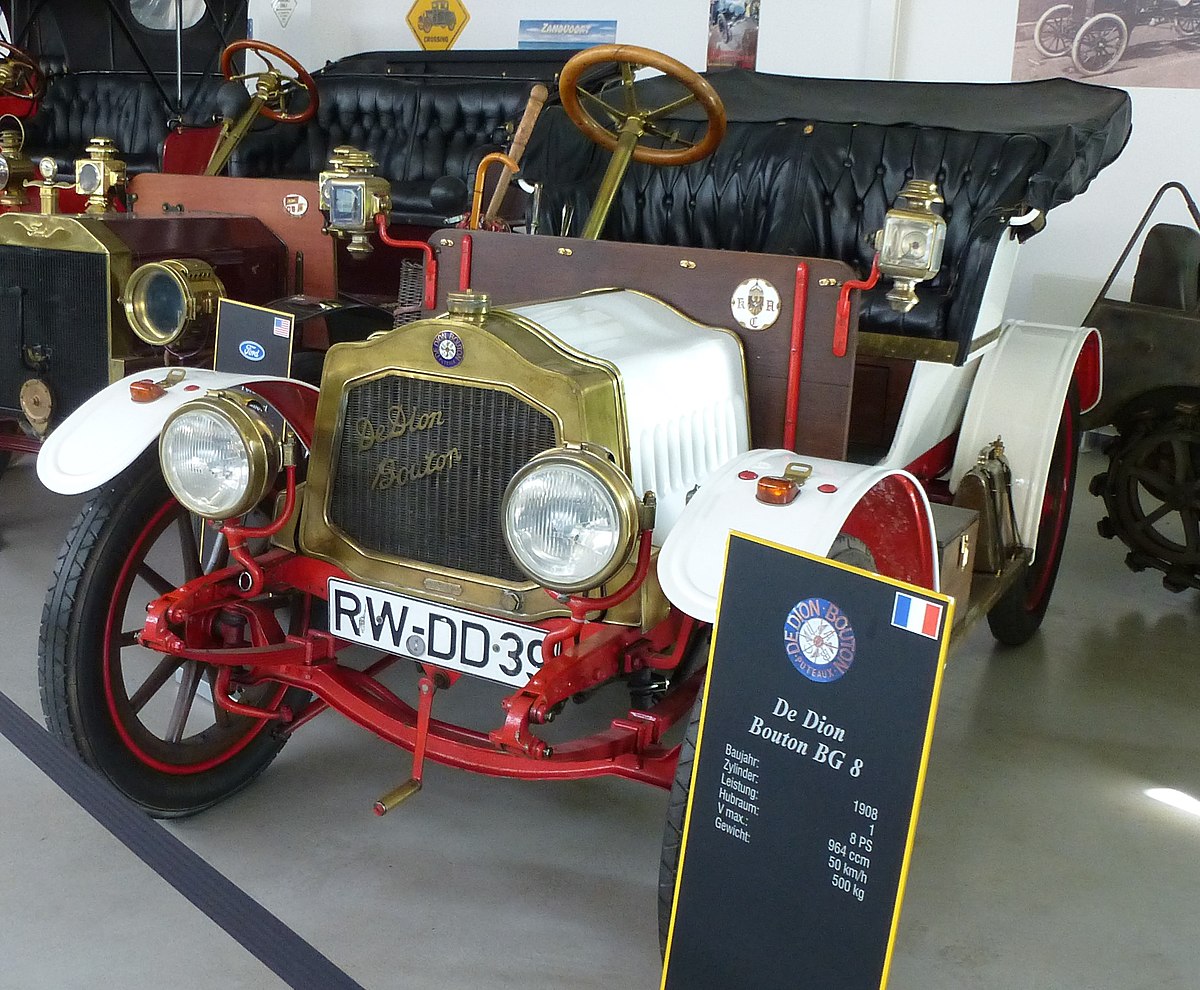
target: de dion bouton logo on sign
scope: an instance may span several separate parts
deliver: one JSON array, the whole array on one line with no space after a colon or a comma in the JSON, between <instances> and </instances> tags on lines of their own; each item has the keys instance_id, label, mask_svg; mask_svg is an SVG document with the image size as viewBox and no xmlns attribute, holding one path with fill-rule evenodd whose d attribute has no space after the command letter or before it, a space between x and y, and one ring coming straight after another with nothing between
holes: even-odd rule
<instances>
[{"instance_id":1,"label":"de dion bouton logo on sign","mask_svg":"<svg viewBox=\"0 0 1200 990\"><path fill-rule=\"evenodd\" d=\"M790 661L804 676L817 683L826 683L838 680L848 671L855 657L856 643L853 627L849 619L839 606L823 598L811 597L797 602L785 619L783 635L785 650Z\"/></svg>"}]
</instances>

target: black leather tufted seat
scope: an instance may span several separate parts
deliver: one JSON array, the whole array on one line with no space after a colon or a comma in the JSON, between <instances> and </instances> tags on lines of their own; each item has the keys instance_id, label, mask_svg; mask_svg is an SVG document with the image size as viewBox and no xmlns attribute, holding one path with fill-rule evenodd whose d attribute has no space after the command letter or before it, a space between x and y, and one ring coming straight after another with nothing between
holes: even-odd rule
<instances>
[{"instance_id":1,"label":"black leather tufted seat","mask_svg":"<svg viewBox=\"0 0 1200 990\"><path fill-rule=\"evenodd\" d=\"M731 122L723 143L711 157L680 169L631 164L601 235L606 239L831 258L844 261L866 273L874 255L873 236L905 182L912 177L936 179L947 202L943 212L948 228L942 270L919 290L920 302L909 314L896 313L885 300L886 284L865 294L860 312L860 330L958 342L972 329L983 289L986 273L1008 216L1022 205L1029 178L1046 159L1045 145L1029 135L990 134L933 128L799 120ZM525 159L525 177L544 182L541 230L557 232L565 204L574 215L573 233L581 228L608 160L607 154L584 142L560 109L545 113ZM688 121L673 123L684 137L696 138L703 125Z\"/></svg>"},{"instance_id":2,"label":"black leather tufted seat","mask_svg":"<svg viewBox=\"0 0 1200 990\"><path fill-rule=\"evenodd\" d=\"M380 172L392 182L393 206L397 219L413 223L441 224L447 217L431 200L432 185L441 177L454 176L471 185L478 162L487 152L501 149L506 143L505 125L521 115L531 84L526 80L437 80L337 74L317 77L321 103L315 118L304 125L276 125L250 135L234 155L229 171L236 176L317 177L337 145L348 144L370 152L380 164Z\"/></svg>"},{"instance_id":3,"label":"black leather tufted seat","mask_svg":"<svg viewBox=\"0 0 1200 990\"><path fill-rule=\"evenodd\" d=\"M38 113L26 124L26 150L35 159L50 154L58 161L60 173L73 173L73 165L93 136L111 137L131 174L158 169L162 144L172 115L162 90L143 73L105 72L82 72L51 75ZM188 122L201 122L211 119L214 98L219 82L215 77L185 76L184 99ZM175 83L172 79L166 90L173 94Z\"/></svg>"}]
</instances>

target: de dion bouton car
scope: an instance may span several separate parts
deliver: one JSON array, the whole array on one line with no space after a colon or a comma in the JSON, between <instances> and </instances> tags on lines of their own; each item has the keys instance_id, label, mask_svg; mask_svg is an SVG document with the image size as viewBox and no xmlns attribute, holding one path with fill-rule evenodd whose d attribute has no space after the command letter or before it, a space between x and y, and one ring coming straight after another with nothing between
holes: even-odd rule
<instances>
[{"instance_id":1,"label":"de dion bouton car","mask_svg":"<svg viewBox=\"0 0 1200 990\"><path fill-rule=\"evenodd\" d=\"M538 780L614 775L675 789L665 835L662 882L669 899L691 761L666 733L692 713L704 675L728 532L733 529L957 596L963 626L982 615L1005 644L1033 636L1047 607L1062 551L1074 477L1078 414L1098 401L1100 355L1094 331L1004 321L1002 313L1020 244L1122 150L1130 126L1125 93L1064 81L998 86L802 80L734 71L703 78L667 56L632 46L599 46L571 59L560 76L561 107L544 113L530 142L525 177L539 182L540 230L587 213L581 237L445 228L429 240L426 282L441 314L329 349L319 389L295 381L191 369L155 403L131 403L127 380L95 396L50 436L38 460L39 477L55 492L93 492L64 543L44 612L40 648L42 694L49 728L151 815L191 815L248 785L298 728L329 707L414 754L410 779L377 799L380 815L420 789L426 759L486 774ZM362 169L331 167L320 178L330 228L390 258L386 189ZM438 718L438 699L484 680L505 690L491 724L468 727ZM571 699L597 705L626 696L604 731L573 734ZM620 67L616 88L590 90L591 71ZM641 65L666 74L634 84Z\"/></svg>"}]
</instances>

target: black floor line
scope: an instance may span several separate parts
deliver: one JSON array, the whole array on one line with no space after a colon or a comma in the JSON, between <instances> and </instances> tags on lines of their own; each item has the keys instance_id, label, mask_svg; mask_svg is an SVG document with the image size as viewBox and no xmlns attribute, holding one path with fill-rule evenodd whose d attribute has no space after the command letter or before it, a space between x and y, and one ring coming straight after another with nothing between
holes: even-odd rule
<instances>
[{"instance_id":1,"label":"black floor line","mask_svg":"<svg viewBox=\"0 0 1200 990\"><path fill-rule=\"evenodd\" d=\"M286 983L299 990L363 990L361 985L139 808L118 793L106 780L79 760L8 697L0 691L0 733L124 845Z\"/></svg>"}]
</instances>

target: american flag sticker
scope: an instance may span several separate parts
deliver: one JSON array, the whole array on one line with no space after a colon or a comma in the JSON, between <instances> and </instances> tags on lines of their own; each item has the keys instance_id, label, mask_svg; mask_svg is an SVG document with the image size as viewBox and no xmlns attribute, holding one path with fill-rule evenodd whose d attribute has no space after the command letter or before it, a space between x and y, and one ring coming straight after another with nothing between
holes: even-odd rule
<instances>
[{"instance_id":1,"label":"american flag sticker","mask_svg":"<svg viewBox=\"0 0 1200 990\"><path fill-rule=\"evenodd\" d=\"M275 316L273 330L274 335L286 338L290 337L291 333L291 318L284 316Z\"/></svg>"},{"instance_id":2,"label":"american flag sticker","mask_svg":"<svg viewBox=\"0 0 1200 990\"><path fill-rule=\"evenodd\" d=\"M933 639L937 639L941 624L943 606L902 592L896 592L891 625Z\"/></svg>"}]
</instances>

